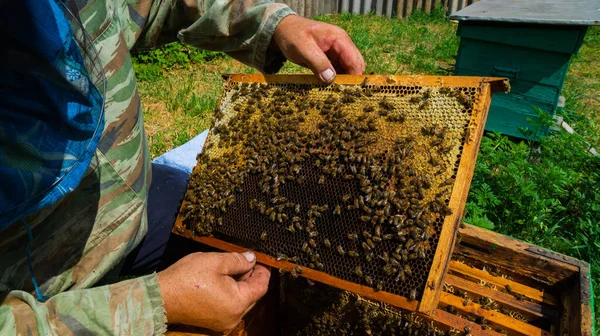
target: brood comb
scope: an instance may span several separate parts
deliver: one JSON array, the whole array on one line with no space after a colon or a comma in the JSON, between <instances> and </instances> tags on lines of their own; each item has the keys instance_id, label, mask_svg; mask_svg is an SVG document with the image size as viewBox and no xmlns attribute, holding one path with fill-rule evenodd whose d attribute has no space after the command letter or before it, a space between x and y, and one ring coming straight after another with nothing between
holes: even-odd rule
<instances>
[{"instance_id":1,"label":"brood comb","mask_svg":"<svg viewBox=\"0 0 600 336\"><path fill-rule=\"evenodd\" d=\"M235 75L228 77L214 123L190 181L174 232L227 251L256 250L258 261L290 272L295 277L300 275L410 310L431 311L437 304L457 228L465 203L492 91L508 90L505 80L476 77L338 76L333 85L322 85L312 76L283 76Z\"/></svg>"}]
</instances>

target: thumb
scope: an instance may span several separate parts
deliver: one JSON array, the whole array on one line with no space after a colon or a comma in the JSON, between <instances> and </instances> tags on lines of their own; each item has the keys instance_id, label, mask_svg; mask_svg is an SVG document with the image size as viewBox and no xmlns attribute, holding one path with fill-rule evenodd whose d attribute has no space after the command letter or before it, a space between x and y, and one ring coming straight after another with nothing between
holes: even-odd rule
<instances>
[{"instance_id":1,"label":"thumb","mask_svg":"<svg viewBox=\"0 0 600 336\"><path fill-rule=\"evenodd\" d=\"M330 83L335 79L336 73L334 68L326 55L316 43L314 40L310 40L307 46L301 50L301 53L303 58L303 62L306 66L312 70L315 75L324 83Z\"/></svg>"},{"instance_id":2,"label":"thumb","mask_svg":"<svg viewBox=\"0 0 600 336\"><path fill-rule=\"evenodd\" d=\"M244 274L253 269L256 261L256 258L253 252L248 251L243 253L226 253L222 255L221 266L221 270L222 274L227 275L235 275Z\"/></svg>"}]
</instances>

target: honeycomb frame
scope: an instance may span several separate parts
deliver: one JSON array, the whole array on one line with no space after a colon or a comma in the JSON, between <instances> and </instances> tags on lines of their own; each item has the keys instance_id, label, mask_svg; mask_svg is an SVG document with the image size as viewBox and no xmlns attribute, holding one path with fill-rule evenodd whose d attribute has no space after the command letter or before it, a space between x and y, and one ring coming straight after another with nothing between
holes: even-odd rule
<instances>
[{"instance_id":1,"label":"honeycomb frame","mask_svg":"<svg viewBox=\"0 0 600 336\"><path fill-rule=\"evenodd\" d=\"M380 275L375 276L376 271L369 267L378 263L378 260L357 262L368 274L374 274L368 283L363 280L367 277L360 274L360 280L348 275L357 269L346 266L345 271L339 271L338 261L333 256L337 247L345 251L343 257L347 258L351 251L357 254L362 252L371 253L369 248L364 246L365 241L374 244L366 234L349 248L350 241L342 241L344 234L331 233L338 225L331 225L332 229L322 226L317 230L321 232L325 231L331 239L323 239L315 234L314 239L309 235L313 234L305 228L310 238L304 237L300 243L301 238L281 238L279 242L272 242L278 248L270 248L263 246L275 230L271 225L267 230L264 226L258 231L252 226L231 223L230 217L244 218L250 221L264 223L269 222L265 217L263 222L255 209L261 204L266 204L269 208L266 215L279 230L284 229L294 213L293 209L283 210L277 214L272 209L278 205L276 201L271 207L267 200L258 202L259 198L250 199L244 198L243 193L233 191L237 198L227 193L227 198L222 200L220 218L210 218L211 223L218 220L218 224L207 225L211 230L205 233L205 227L190 229L190 222L197 221L195 207L204 206L196 197L192 190L204 187L191 181L173 232L226 251L243 251L249 248L256 250L257 260L268 265L292 272L294 276L301 275L308 278L360 294L368 298L388 303L408 310L429 313L437 306L443 282L443 277L448 266L448 261L451 254L456 234L457 226L461 218L473 171L476 157L484 127L492 91L508 91L507 80L495 78L469 77L398 76L361 76L339 75L333 85L326 86L317 82L314 76L304 75L275 76L249 75L233 75L227 77L225 89L217 110L216 119L203 150L204 159L200 159L193 174L201 174L210 162L211 158L217 160L215 164L228 165L227 170L235 171L248 165L249 157L234 153L237 143L257 143L266 135L257 131L261 137L251 138L252 132L242 129L254 127L260 122L279 127L281 116L275 119L275 123L270 119L253 119L252 115L260 116L263 111L255 112L255 106L260 106L260 95L258 103L246 88L250 85L255 90L262 88L266 91L263 98L273 103L274 96L280 95L278 109L285 111L284 105L297 104L297 110L289 114L300 114L301 109L306 112L299 126L291 128L296 132L310 132L319 129L329 115L345 109L347 113L335 120L344 120L342 126L330 123L322 127L355 127L344 122L348 119L360 120L360 114L376 116L372 118L375 131L372 138L364 137L357 132L360 141L373 145L367 150L382 157L383 162L389 162L400 147L394 147L402 134L402 139L411 138L421 150L413 150L412 157L403 157L408 163L400 162L405 166L414 167L419 172L427 172L419 176L431 177L431 166L437 167L433 161L442 161L439 175L434 176L427 191L422 192L421 199L426 200L428 195L439 194L446 189L445 204L450 211L442 215L436 212L433 219L434 237L421 240L429 247L423 255L427 261L416 265L413 259L405 261L400 267L394 268L394 275L407 264L413 274L408 276L409 280L404 276L400 282L396 276L396 283L400 283L398 288L384 277ZM337 223L335 214L340 215L340 205L349 209L353 206L351 200L349 205L339 201L340 189L345 189L344 197L351 194L356 206L361 207L364 197L355 192L357 188L364 192L366 187L346 184L340 176L318 175L321 168L317 163L319 155L322 159L330 153L323 150L307 156L307 161L294 168L300 171L312 174L306 179L312 182L304 189L300 186L283 196L276 195L288 199L294 198L294 194L301 194L306 199L311 199L312 204L320 202L312 197L310 193L321 195L331 194L328 199L337 198L337 203L326 202L314 205L308 211L308 217L302 217L303 224L295 229L300 231L315 213L326 213L327 222ZM323 259L316 259L317 266L320 260L327 260L326 266L319 268L315 266L315 260L308 260L306 256L299 256L300 260L289 260L288 256L282 258L283 252L290 251L291 244L296 249L316 250L310 257L324 255ZM377 222L372 222L374 216L370 216L371 222L359 223L359 217L363 220L365 216L354 215L339 221L356 224L349 235L359 233L367 225L378 227ZM431 141L436 141L436 135L442 131L444 143L450 142L445 150L449 159L439 158L429 150L435 147ZM430 123L435 111L452 108L463 112L448 115L443 126ZM241 176L247 180L241 183L245 189L249 189L268 185L263 181L249 175ZM390 253L393 249L392 244L385 241L377 244L382 244L376 257L389 259L389 255L381 254L382 249ZM235 120L236 116L244 115L237 106L244 104L246 113L246 120ZM223 130L228 124L237 125L233 132L229 130L223 134ZM290 93L291 101L287 98L289 92L299 93L301 99L297 99ZM338 172L347 177L350 164L346 164L346 170ZM332 107L327 103L330 99L339 105ZM225 210L236 202L246 206L232 206L230 210ZM330 241L326 249L322 245L325 240ZM327 203L331 203L331 209L323 209ZM368 162L372 166L377 166L376 160ZM238 139L238 133L245 134L243 139ZM262 191L273 191L271 186ZM359 240L362 241L363 250L360 249ZM304 123L308 126L304 129L300 128ZM365 126L364 133L371 131ZM287 215L282 221L281 214ZM367 112L367 104L372 107ZM264 205L261 205L264 218ZM295 200L299 205L303 201ZM433 197L427 202L434 202ZM444 140L449 136L452 140ZM420 230L419 236L424 236ZM241 99L242 103L235 103ZM402 108L397 107L404 103ZM385 267L389 266L386 260ZM285 209L284 203L280 205ZM205 222L206 217L201 217ZM353 224L343 224L349 226ZM344 264L343 260L339 264ZM360 204L356 204L360 200Z\"/></svg>"}]
</instances>

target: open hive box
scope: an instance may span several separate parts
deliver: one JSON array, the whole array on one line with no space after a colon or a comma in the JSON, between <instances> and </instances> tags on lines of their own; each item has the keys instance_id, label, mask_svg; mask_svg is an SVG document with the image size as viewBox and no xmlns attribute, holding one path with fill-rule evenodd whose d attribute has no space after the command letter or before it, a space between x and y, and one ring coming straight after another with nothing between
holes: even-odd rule
<instances>
[{"instance_id":1,"label":"open hive box","mask_svg":"<svg viewBox=\"0 0 600 336\"><path fill-rule=\"evenodd\" d=\"M595 335L590 270L587 263L502 235L466 224L459 228L460 239L455 246L445 281L444 291L436 309L432 314L408 311L370 300L360 295L316 283L312 285L304 279L273 273L268 293L235 329L225 334L230 335L458 335ZM170 336L214 335L205 331L183 326L172 327Z\"/></svg>"},{"instance_id":2,"label":"open hive box","mask_svg":"<svg viewBox=\"0 0 600 336\"><path fill-rule=\"evenodd\" d=\"M281 314L279 326L281 334L286 335L511 335L595 335L594 331L589 267L587 263L508 237L469 225L465 225L459 230L463 239L456 245L445 281L443 294L436 310L431 315L409 312L384 304L372 301L353 293L318 284L312 286L301 279L281 278Z\"/></svg>"},{"instance_id":3,"label":"open hive box","mask_svg":"<svg viewBox=\"0 0 600 336\"><path fill-rule=\"evenodd\" d=\"M233 251L256 250L258 261L290 272L295 278L299 275L412 311L431 313L437 306L469 186L492 92L509 88L504 80L475 77L337 76L335 84L326 86L317 82L314 76L285 76L235 75L229 77L208 139L190 180L174 232L223 250Z\"/></svg>"}]
</instances>

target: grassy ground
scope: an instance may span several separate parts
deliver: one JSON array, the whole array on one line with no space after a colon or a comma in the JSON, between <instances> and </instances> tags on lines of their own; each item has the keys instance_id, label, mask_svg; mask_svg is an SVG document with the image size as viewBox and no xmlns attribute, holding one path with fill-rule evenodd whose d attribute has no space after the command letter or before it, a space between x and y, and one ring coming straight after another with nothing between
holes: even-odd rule
<instances>
[{"instance_id":1,"label":"grassy ground","mask_svg":"<svg viewBox=\"0 0 600 336\"><path fill-rule=\"evenodd\" d=\"M596 309L600 308L600 227L600 159L588 155L584 149L591 145L600 148L600 28L595 28L589 31L579 54L574 57L562 94L566 97L566 108L558 113L581 135L555 134L535 142L525 141L516 143L501 135L489 134L484 137L467 205L465 221L525 240L591 262L596 286ZM200 52L180 45L171 45L158 53L139 55L136 67L145 114L146 128L153 158L182 143L209 127L223 82L220 76L224 73L249 73L255 71L221 54ZM455 35L456 25L445 19L442 13L437 12L432 15L417 13L407 20L389 19L383 17L343 14L316 18L345 28L365 57L368 72L379 74L426 74L451 75L459 40ZM309 73L305 69L288 63L281 73Z\"/></svg>"}]
</instances>

